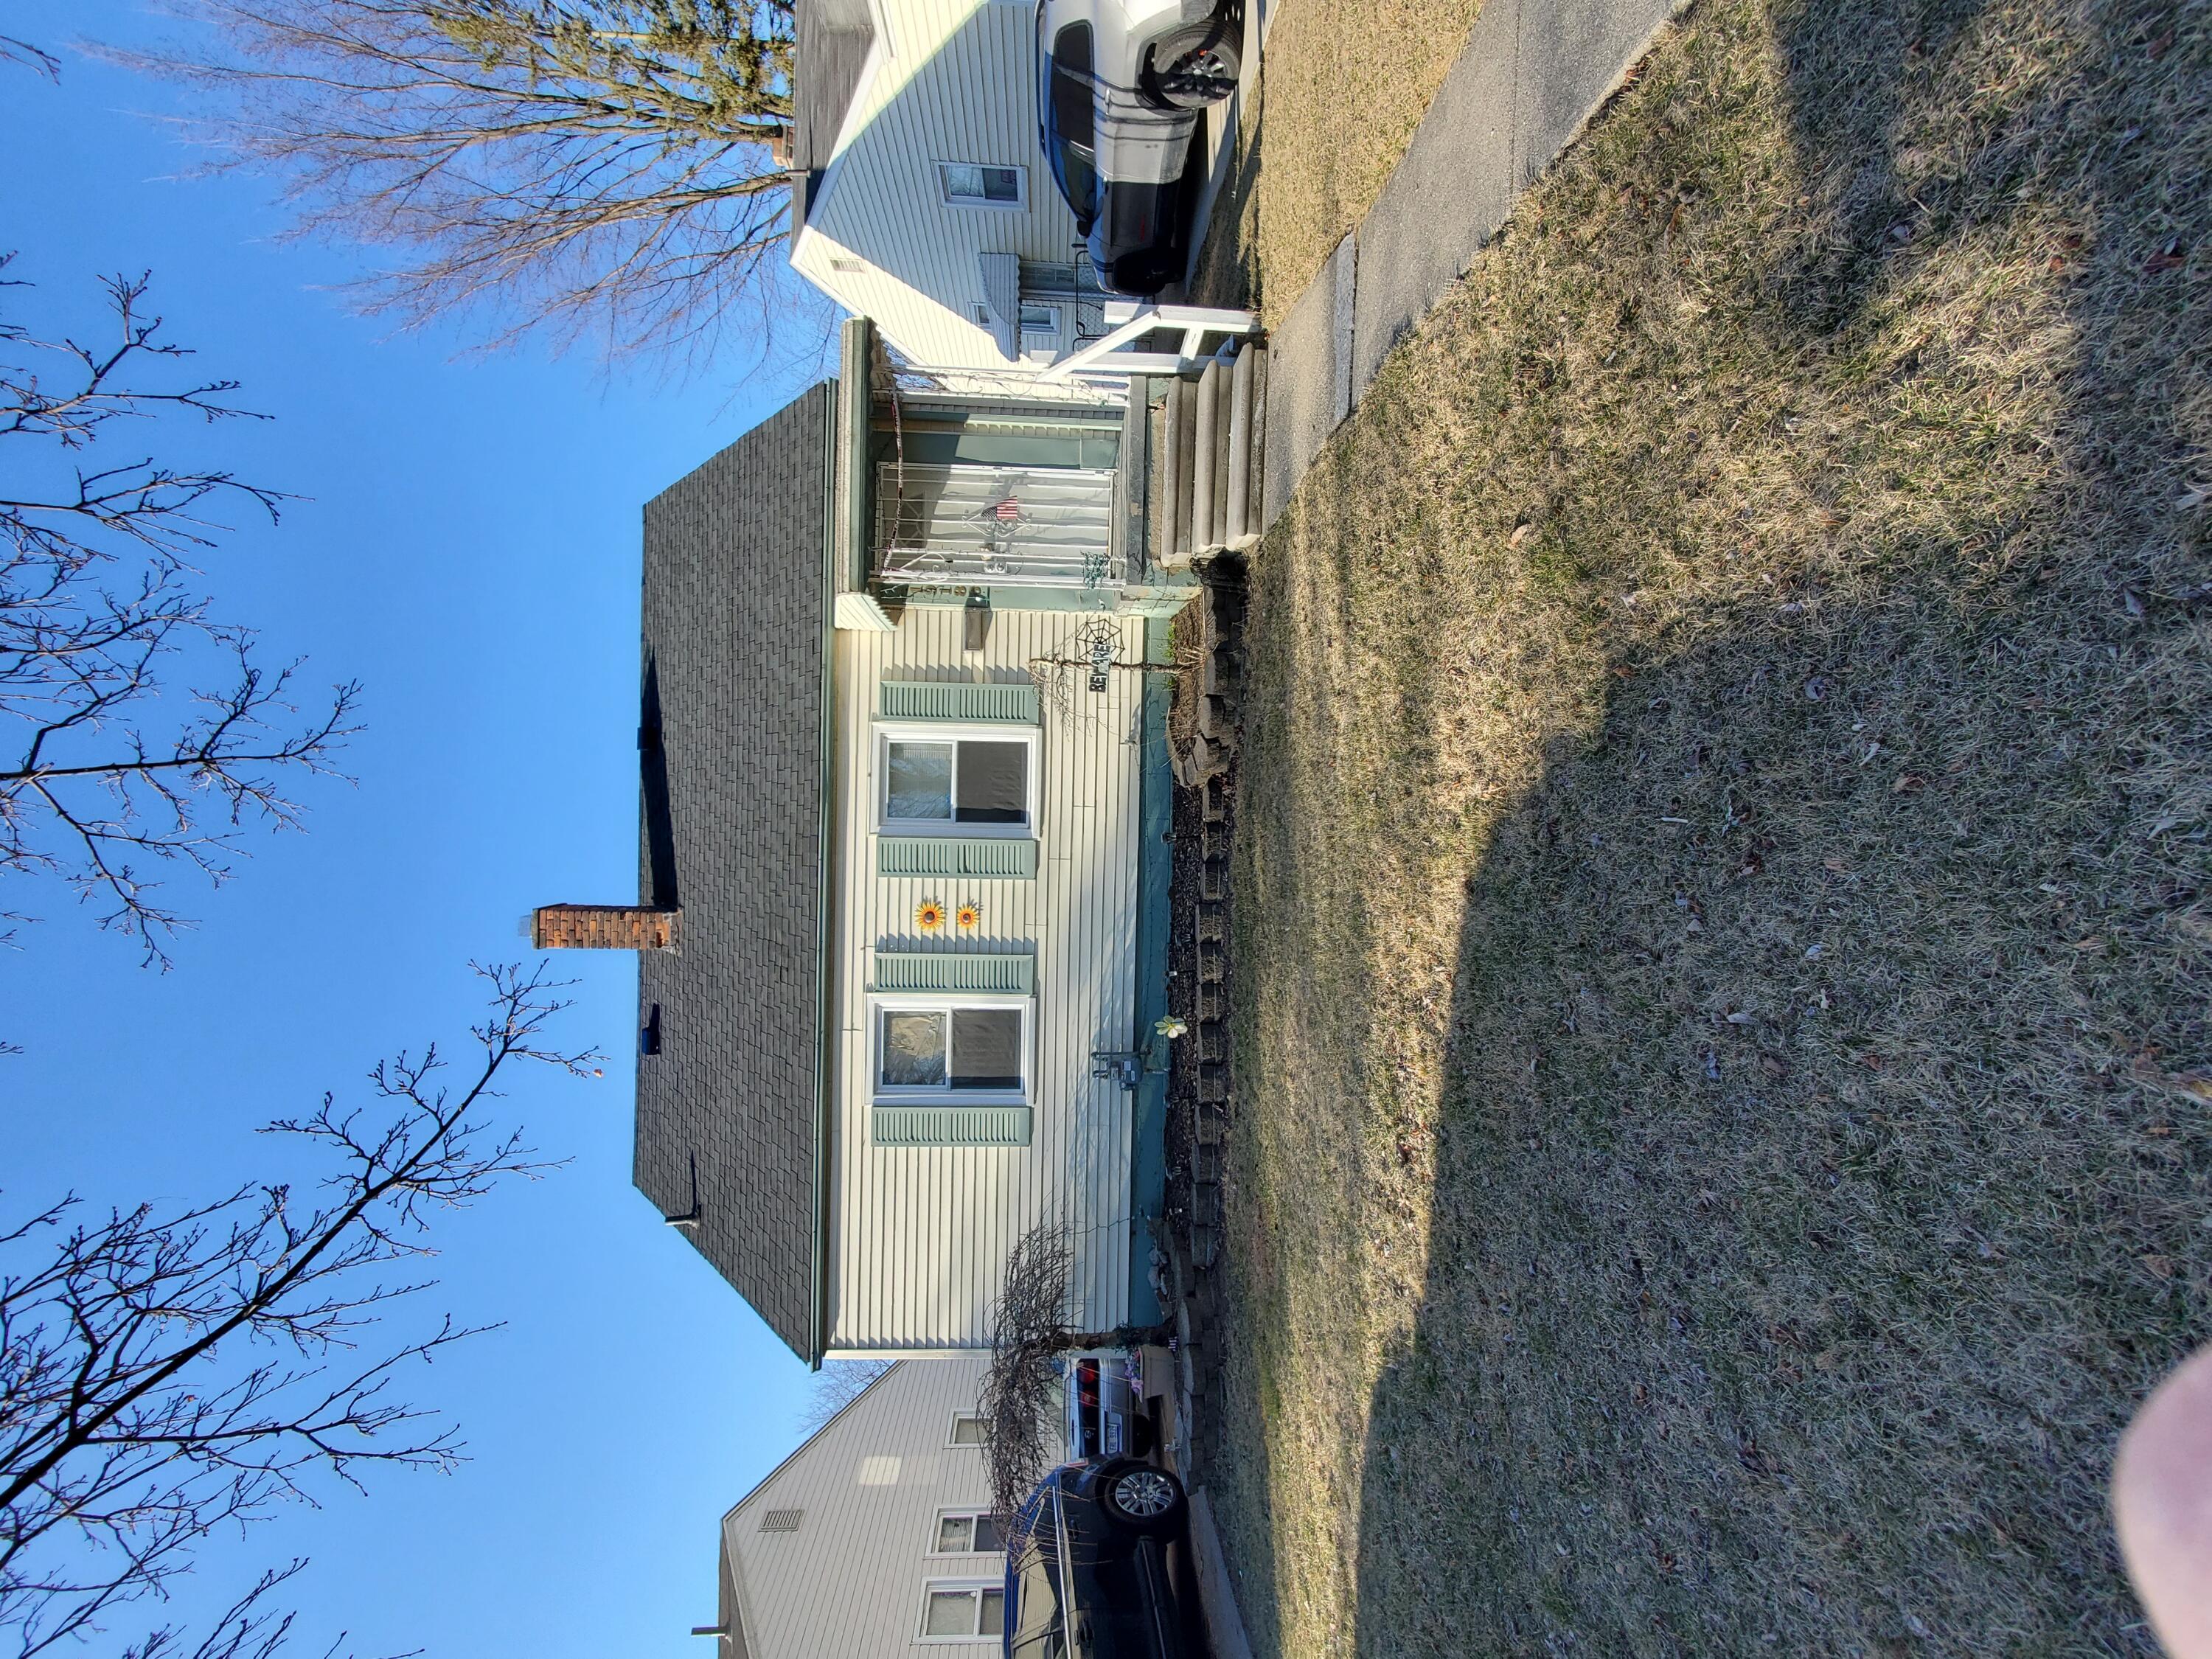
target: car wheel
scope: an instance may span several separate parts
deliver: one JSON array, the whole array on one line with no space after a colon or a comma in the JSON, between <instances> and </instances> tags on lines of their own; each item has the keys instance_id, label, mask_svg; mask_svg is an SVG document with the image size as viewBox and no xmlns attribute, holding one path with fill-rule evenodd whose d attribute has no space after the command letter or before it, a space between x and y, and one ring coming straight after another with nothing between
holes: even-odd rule
<instances>
[{"instance_id":1,"label":"car wheel","mask_svg":"<svg viewBox=\"0 0 2212 1659\"><path fill-rule=\"evenodd\" d=\"M1170 1534L1181 1522L1186 1503L1182 1487L1175 1474L1148 1464L1130 1462L1111 1468L1099 1483L1100 1504L1117 1522L1133 1530L1152 1534Z\"/></svg>"},{"instance_id":2,"label":"car wheel","mask_svg":"<svg viewBox=\"0 0 2212 1659\"><path fill-rule=\"evenodd\" d=\"M1169 35L1153 48L1152 88L1160 100L1172 108L1192 110L1203 108L1227 99L1237 90L1240 70L1240 54L1223 19Z\"/></svg>"}]
</instances>

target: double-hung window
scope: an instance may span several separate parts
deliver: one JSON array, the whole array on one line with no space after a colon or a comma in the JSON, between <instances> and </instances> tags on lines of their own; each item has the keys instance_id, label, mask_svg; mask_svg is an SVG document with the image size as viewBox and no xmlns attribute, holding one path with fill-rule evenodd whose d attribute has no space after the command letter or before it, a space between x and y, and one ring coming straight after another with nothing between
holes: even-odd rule
<instances>
[{"instance_id":1,"label":"double-hung window","mask_svg":"<svg viewBox=\"0 0 2212 1659\"><path fill-rule=\"evenodd\" d=\"M943 198L949 205L1019 210L1026 203L1026 169L1021 166L944 161L938 162Z\"/></svg>"},{"instance_id":2,"label":"double-hung window","mask_svg":"<svg viewBox=\"0 0 2212 1659\"><path fill-rule=\"evenodd\" d=\"M920 1638L926 1642L974 1642L988 1639L996 1643L1004 1631L1005 1592L1003 1584L973 1581L927 1580Z\"/></svg>"}]
</instances>

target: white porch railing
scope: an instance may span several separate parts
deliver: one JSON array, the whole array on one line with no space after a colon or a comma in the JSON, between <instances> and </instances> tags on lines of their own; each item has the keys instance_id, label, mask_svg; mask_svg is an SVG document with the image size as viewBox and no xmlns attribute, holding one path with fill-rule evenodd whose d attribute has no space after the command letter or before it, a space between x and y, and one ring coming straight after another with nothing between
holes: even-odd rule
<instances>
[{"instance_id":1,"label":"white porch railing","mask_svg":"<svg viewBox=\"0 0 2212 1659\"><path fill-rule=\"evenodd\" d=\"M1198 307L1142 305L1125 301L1109 302L1104 310L1109 332L1039 372L1037 380L1045 383L1099 376L1123 378L1132 374L1172 374L1200 362L1213 352L1206 346L1209 336L1222 338L1247 337L1259 331L1257 318L1250 312ZM1157 331L1180 331L1177 349L1170 351L1138 349L1139 343Z\"/></svg>"}]
</instances>

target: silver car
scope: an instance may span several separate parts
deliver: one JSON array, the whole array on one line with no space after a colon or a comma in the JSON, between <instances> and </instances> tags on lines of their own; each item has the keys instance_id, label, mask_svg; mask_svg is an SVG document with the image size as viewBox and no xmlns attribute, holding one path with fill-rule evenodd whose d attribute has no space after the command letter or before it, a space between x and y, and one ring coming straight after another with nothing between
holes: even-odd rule
<instances>
[{"instance_id":1,"label":"silver car","mask_svg":"<svg viewBox=\"0 0 2212 1659\"><path fill-rule=\"evenodd\" d=\"M1182 275L1188 253L1190 211L1197 186L1191 159L1201 111L1237 90L1243 24L1241 0L1041 0L1037 9L1040 142L1051 174L1078 221L1103 285L1115 292L1150 298Z\"/></svg>"}]
</instances>

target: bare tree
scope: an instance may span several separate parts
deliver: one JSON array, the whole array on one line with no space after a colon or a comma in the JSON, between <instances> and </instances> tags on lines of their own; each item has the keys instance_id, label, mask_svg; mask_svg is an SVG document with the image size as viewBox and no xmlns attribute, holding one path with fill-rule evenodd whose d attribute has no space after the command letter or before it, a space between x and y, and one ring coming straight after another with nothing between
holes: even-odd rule
<instances>
[{"instance_id":1,"label":"bare tree","mask_svg":"<svg viewBox=\"0 0 2212 1659\"><path fill-rule=\"evenodd\" d=\"M111 57L185 81L216 100L200 135L239 162L277 172L305 229L398 250L400 262L362 285L368 305L412 321L489 302L503 319L501 343L542 325L566 342L593 334L611 350L677 346L710 336L749 289L758 298L787 224L787 182L776 157L790 122L791 0L181 0L184 12L205 26L191 45Z\"/></svg>"},{"instance_id":2,"label":"bare tree","mask_svg":"<svg viewBox=\"0 0 2212 1659\"><path fill-rule=\"evenodd\" d=\"M1052 1409L1061 1382L1059 1356L1084 1349L1128 1346L1168 1340L1168 1328L1123 1326L1103 1332L1076 1329L1068 1325L1073 1255L1066 1229L1049 1221L1026 1233L1009 1252L1000 1294L994 1308L992 1353L977 1409L984 1420L987 1468L994 1513L1011 1536L1015 1511L1056 1458L1052 1453L1052 1438L1059 1431Z\"/></svg>"},{"instance_id":3,"label":"bare tree","mask_svg":"<svg viewBox=\"0 0 2212 1659\"><path fill-rule=\"evenodd\" d=\"M230 401L235 381L159 376L190 354L164 337L162 318L146 310L147 277L112 277L104 285L112 332L95 343L40 336L0 315L0 453L11 461L0 499L0 875L55 877L100 909L101 925L134 934L149 961L167 964L164 940L183 922L143 873L149 866L184 864L217 883L228 875L246 823L295 827L300 811L281 787L284 774L329 772L331 754L350 734L358 685L341 684L308 713L292 703L298 662L272 667L258 659L250 631L215 621L192 562L226 527L213 516L226 500L275 520L283 496L222 471L167 465L137 453L112 465L91 464L88 453L114 431L167 415L216 422L252 416ZM165 704L162 671L179 662L212 680Z\"/></svg>"},{"instance_id":4,"label":"bare tree","mask_svg":"<svg viewBox=\"0 0 2212 1659\"><path fill-rule=\"evenodd\" d=\"M806 1403L799 1415L798 1428L803 1437L821 1430L891 1368L892 1361L829 1361L815 1374Z\"/></svg>"},{"instance_id":5,"label":"bare tree","mask_svg":"<svg viewBox=\"0 0 2212 1659\"><path fill-rule=\"evenodd\" d=\"M469 1204L506 1178L543 1170L515 1133L494 1130L486 1112L501 1070L515 1060L538 1060L578 1073L596 1057L550 1048L544 1027L562 1007L542 973L490 968L491 1014L473 1031L483 1054L464 1086L447 1087L436 1047L381 1062L369 1076L370 1106L340 1105L330 1094L307 1115L276 1120L264 1133L303 1144L330 1167L313 1198L281 1184L243 1188L210 1203L163 1212L150 1205L85 1220L65 1199L0 1235L0 1626L19 1659L100 1632L127 1603L160 1595L213 1529L252 1521L331 1481L358 1488L378 1466L451 1468L461 1453L453 1426L391 1392L409 1369L475 1332L447 1318L414 1334L386 1336L382 1322L394 1304L431 1288L414 1273L434 1212ZM262 1605L295 1567L276 1569L227 1613L198 1650L204 1658L262 1653L289 1622ZM140 1659L182 1652L180 1633L165 1626L125 1650Z\"/></svg>"}]
</instances>

